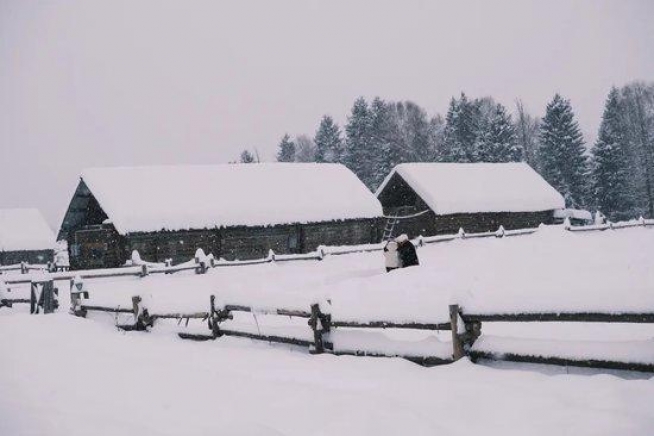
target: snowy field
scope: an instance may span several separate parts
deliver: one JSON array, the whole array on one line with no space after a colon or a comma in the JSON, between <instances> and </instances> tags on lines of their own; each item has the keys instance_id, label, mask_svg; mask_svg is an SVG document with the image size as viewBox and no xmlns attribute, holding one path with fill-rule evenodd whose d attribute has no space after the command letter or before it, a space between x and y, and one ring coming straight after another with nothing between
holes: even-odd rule
<instances>
[{"instance_id":1,"label":"snowy field","mask_svg":"<svg viewBox=\"0 0 654 436\"><path fill-rule=\"evenodd\" d=\"M311 356L302 349L228 337L205 343L182 342L174 333L181 331L208 332L205 324L191 322L188 327L171 322L158 324L148 333L117 331L113 314L91 314L88 319L75 318L63 312L46 316L30 316L20 307L0 310L0 435L236 434L245 435L355 434L359 435L432 434L490 434L651 435L654 428L654 379L648 374L485 362L476 366L467 361L427 369L402 360L322 355ZM86 281L92 304L131 307L131 295L141 295L152 312L206 311L211 293L222 303L307 309L312 302L319 302L338 319L446 322L448 303L458 303L468 312L554 311L651 312L654 308L654 229L641 228L573 234L552 226L532 235L500 239L458 240L430 245L419 250L421 266L385 274L380 253L329 256L322 261L304 261L214 269L201 276L191 274ZM481 344L494 342L498 347L609 355L654 363L654 325L547 323L484 323ZM378 347L388 346L449 353L449 332L433 335L422 332L343 333L342 345ZM234 318L234 327L310 336L306 320L296 323L247 314ZM67 308L66 292L62 292L62 307Z\"/></svg>"}]
</instances>

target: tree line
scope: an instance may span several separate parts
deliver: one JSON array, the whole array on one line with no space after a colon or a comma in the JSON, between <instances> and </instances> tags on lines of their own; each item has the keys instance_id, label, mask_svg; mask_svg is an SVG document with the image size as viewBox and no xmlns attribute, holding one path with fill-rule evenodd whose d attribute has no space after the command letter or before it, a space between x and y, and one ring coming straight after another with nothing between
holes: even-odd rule
<instances>
[{"instance_id":1,"label":"tree line","mask_svg":"<svg viewBox=\"0 0 654 436\"><path fill-rule=\"evenodd\" d=\"M569 100L557 93L549 103L542 118L528 114L521 101L517 101L513 114L491 97L472 99L463 93L457 98L452 98L445 118L439 115L429 116L425 110L413 102L390 102L375 97L370 103L360 96L354 103L343 129L330 115L323 116L314 135L284 136L279 143L276 159L281 162L325 162L342 163L352 170L371 190L375 190L396 164L408 162L526 162L537 171L565 197L567 207L599 210L613 221L641 216L654 217L654 83L637 82L613 89L608 93L596 143L587 147ZM255 161L246 149L241 156L241 162Z\"/></svg>"}]
</instances>

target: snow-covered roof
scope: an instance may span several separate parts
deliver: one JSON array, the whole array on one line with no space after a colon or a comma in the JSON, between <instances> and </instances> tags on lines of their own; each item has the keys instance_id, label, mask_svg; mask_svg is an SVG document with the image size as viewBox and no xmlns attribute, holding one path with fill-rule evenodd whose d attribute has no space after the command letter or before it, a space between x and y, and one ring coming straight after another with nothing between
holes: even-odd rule
<instances>
[{"instance_id":1,"label":"snow-covered roof","mask_svg":"<svg viewBox=\"0 0 654 436\"><path fill-rule=\"evenodd\" d=\"M441 215L457 213L496 212L531 212L562 209L565 205L563 197L536 172L525 163L408 163L397 165L380 186L376 193L378 198L394 174L398 174L426 203L435 213Z\"/></svg>"},{"instance_id":2,"label":"snow-covered roof","mask_svg":"<svg viewBox=\"0 0 654 436\"><path fill-rule=\"evenodd\" d=\"M24 208L19 209L0 209L0 251L13 251L54 249L55 245L55 236L38 209Z\"/></svg>"},{"instance_id":3,"label":"snow-covered roof","mask_svg":"<svg viewBox=\"0 0 654 436\"><path fill-rule=\"evenodd\" d=\"M381 217L382 209L378 200L350 170L340 164L290 163L262 163L258 164L239 164L100 168L84 170L81 177L120 234L151 231L195 229L242 225L255 226Z\"/></svg>"}]
</instances>

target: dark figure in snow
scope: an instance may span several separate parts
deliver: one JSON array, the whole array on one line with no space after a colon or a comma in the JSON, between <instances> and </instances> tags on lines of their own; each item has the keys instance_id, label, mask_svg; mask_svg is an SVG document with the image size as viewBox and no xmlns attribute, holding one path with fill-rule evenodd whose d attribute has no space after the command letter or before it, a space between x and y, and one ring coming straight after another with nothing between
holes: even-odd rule
<instances>
[{"instance_id":1,"label":"dark figure in snow","mask_svg":"<svg viewBox=\"0 0 654 436\"><path fill-rule=\"evenodd\" d=\"M402 268L419 265L419 262L416 250L414 246L405 233L395 239L398 245L397 249L400 259Z\"/></svg>"}]
</instances>

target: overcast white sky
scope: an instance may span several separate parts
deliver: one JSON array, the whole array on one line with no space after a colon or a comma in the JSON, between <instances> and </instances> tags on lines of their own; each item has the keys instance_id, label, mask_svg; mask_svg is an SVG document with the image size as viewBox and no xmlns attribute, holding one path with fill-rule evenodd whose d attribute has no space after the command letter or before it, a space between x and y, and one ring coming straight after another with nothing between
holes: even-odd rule
<instances>
[{"instance_id":1,"label":"overcast white sky","mask_svg":"<svg viewBox=\"0 0 654 436\"><path fill-rule=\"evenodd\" d=\"M450 97L464 91L472 97L491 95L512 109L515 98L522 98L531 112L541 116L546 104L556 91L570 98L587 138L594 138L609 87L635 80L654 80L654 0L578 1L357 1L351 0L173 1L60 1L0 0L0 207L38 206L56 230L83 168L93 166L187 163L220 163L236 159L242 148L258 148L265 160L272 160L277 142L283 134L314 133L322 114L328 113L343 123L354 99L360 95L394 100L411 99L432 113L445 113Z\"/></svg>"}]
</instances>

